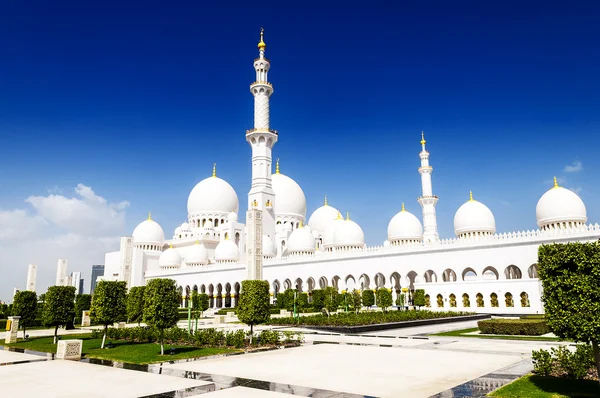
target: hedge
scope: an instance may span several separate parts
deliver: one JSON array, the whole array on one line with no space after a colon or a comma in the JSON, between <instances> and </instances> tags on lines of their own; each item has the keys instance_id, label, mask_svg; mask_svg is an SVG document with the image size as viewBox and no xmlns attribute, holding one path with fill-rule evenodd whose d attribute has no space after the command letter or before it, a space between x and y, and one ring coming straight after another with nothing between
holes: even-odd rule
<instances>
[{"instance_id":1,"label":"hedge","mask_svg":"<svg viewBox=\"0 0 600 398\"><path fill-rule=\"evenodd\" d=\"M286 325L329 326L354 326L380 324L396 322L407 321L442 318L458 316L473 315L473 313L461 312L440 312L409 310L407 311L375 312L345 313L335 314L330 316L320 315L304 316L297 319L292 317L280 318L272 318L268 324Z\"/></svg>"},{"instance_id":2,"label":"hedge","mask_svg":"<svg viewBox=\"0 0 600 398\"><path fill-rule=\"evenodd\" d=\"M482 334L514 335L538 336L551 332L545 320L541 319L493 319L489 320L478 321L478 327Z\"/></svg>"}]
</instances>

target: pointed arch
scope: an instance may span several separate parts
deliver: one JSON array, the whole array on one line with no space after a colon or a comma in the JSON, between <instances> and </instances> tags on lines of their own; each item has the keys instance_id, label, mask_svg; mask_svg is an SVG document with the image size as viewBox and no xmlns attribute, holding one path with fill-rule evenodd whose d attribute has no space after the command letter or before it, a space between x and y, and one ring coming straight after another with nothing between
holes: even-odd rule
<instances>
[{"instance_id":1,"label":"pointed arch","mask_svg":"<svg viewBox=\"0 0 600 398\"><path fill-rule=\"evenodd\" d=\"M538 278L538 265L536 264L532 264L528 269L528 274L529 278Z\"/></svg>"},{"instance_id":2,"label":"pointed arch","mask_svg":"<svg viewBox=\"0 0 600 398\"><path fill-rule=\"evenodd\" d=\"M455 272L452 269L448 268L444 270L442 276L444 282L455 282L457 281L457 277Z\"/></svg>"},{"instance_id":3,"label":"pointed arch","mask_svg":"<svg viewBox=\"0 0 600 398\"><path fill-rule=\"evenodd\" d=\"M432 269L428 270L424 273L424 279L426 283L437 283L437 276L436 274Z\"/></svg>"},{"instance_id":4,"label":"pointed arch","mask_svg":"<svg viewBox=\"0 0 600 398\"><path fill-rule=\"evenodd\" d=\"M520 269L515 265L511 264L504 270L504 274L506 279L521 279L522 277L522 273Z\"/></svg>"},{"instance_id":5,"label":"pointed arch","mask_svg":"<svg viewBox=\"0 0 600 398\"><path fill-rule=\"evenodd\" d=\"M489 266L483 270L482 275L483 279L486 280L498 280L499 278L499 274L495 267Z\"/></svg>"},{"instance_id":6,"label":"pointed arch","mask_svg":"<svg viewBox=\"0 0 600 398\"><path fill-rule=\"evenodd\" d=\"M462 273L462 280L465 281L471 281L476 280L477 276L477 274L473 268L469 267L467 268L465 268Z\"/></svg>"}]
</instances>

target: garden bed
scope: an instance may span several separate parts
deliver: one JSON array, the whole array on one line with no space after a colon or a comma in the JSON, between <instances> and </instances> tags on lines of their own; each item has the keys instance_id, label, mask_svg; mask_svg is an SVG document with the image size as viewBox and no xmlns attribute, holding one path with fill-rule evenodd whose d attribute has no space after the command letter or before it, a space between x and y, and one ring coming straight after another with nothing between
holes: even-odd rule
<instances>
[{"instance_id":1,"label":"garden bed","mask_svg":"<svg viewBox=\"0 0 600 398\"><path fill-rule=\"evenodd\" d=\"M549 333L551 332L544 318L526 318L524 317L520 319L503 319L499 318L488 320L483 320L478 322L478 327L482 334L501 335L539 336Z\"/></svg>"},{"instance_id":2,"label":"garden bed","mask_svg":"<svg viewBox=\"0 0 600 398\"><path fill-rule=\"evenodd\" d=\"M408 310L410 311L376 312L362 312L358 314L348 313L337 314L329 316L320 315L301 317L297 319L292 317L285 318L271 319L269 324L274 325L299 326L313 329L329 331L341 333L360 333L392 329L465 321L486 319L491 316L488 314L473 314L461 312L439 312Z\"/></svg>"}]
</instances>

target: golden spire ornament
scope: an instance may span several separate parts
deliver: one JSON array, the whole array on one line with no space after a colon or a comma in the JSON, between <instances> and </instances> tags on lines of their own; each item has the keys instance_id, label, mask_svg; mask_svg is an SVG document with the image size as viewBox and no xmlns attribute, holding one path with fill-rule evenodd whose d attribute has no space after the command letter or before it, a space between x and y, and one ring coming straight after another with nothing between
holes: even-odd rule
<instances>
[{"instance_id":1,"label":"golden spire ornament","mask_svg":"<svg viewBox=\"0 0 600 398\"><path fill-rule=\"evenodd\" d=\"M280 174L279 159L280 158L277 158L276 163L276 174Z\"/></svg>"},{"instance_id":2,"label":"golden spire ornament","mask_svg":"<svg viewBox=\"0 0 600 398\"><path fill-rule=\"evenodd\" d=\"M324 200L324 206L328 206L328 200L327 195L325 195Z\"/></svg>"},{"instance_id":3,"label":"golden spire ornament","mask_svg":"<svg viewBox=\"0 0 600 398\"><path fill-rule=\"evenodd\" d=\"M470 196L469 201L474 201L472 191L470 191Z\"/></svg>"},{"instance_id":4,"label":"golden spire ornament","mask_svg":"<svg viewBox=\"0 0 600 398\"><path fill-rule=\"evenodd\" d=\"M401 211L404 212L405 212L405 205L403 201Z\"/></svg>"},{"instance_id":5,"label":"golden spire ornament","mask_svg":"<svg viewBox=\"0 0 600 398\"><path fill-rule=\"evenodd\" d=\"M266 47L266 43L264 41L264 28L261 27L260 34L260 41L258 44L258 49L264 51Z\"/></svg>"},{"instance_id":6,"label":"golden spire ornament","mask_svg":"<svg viewBox=\"0 0 600 398\"><path fill-rule=\"evenodd\" d=\"M554 180L554 188L556 188L560 187L557 180L557 178L555 175Z\"/></svg>"},{"instance_id":7,"label":"golden spire ornament","mask_svg":"<svg viewBox=\"0 0 600 398\"><path fill-rule=\"evenodd\" d=\"M148 212L148 220L152 220L151 216L151 212Z\"/></svg>"},{"instance_id":8,"label":"golden spire ornament","mask_svg":"<svg viewBox=\"0 0 600 398\"><path fill-rule=\"evenodd\" d=\"M350 220L349 212L347 212L346 216L346 220Z\"/></svg>"},{"instance_id":9,"label":"golden spire ornament","mask_svg":"<svg viewBox=\"0 0 600 398\"><path fill-rule=\"evenodd\" d=\"M424 146L426 143L426 141L424 137L424 132L422 129L422 138L420 143Z\"/></svg>"},{"instance_id":10,"label":"golden spire ornament","mask_svg":"<svg viewBox=\"0 0 600 398\"><path fill-rule=\"evenodd\" d=\"M213 163L213 168L212 177L216 177L216 162Z\"/></svg>"}]
</instances>

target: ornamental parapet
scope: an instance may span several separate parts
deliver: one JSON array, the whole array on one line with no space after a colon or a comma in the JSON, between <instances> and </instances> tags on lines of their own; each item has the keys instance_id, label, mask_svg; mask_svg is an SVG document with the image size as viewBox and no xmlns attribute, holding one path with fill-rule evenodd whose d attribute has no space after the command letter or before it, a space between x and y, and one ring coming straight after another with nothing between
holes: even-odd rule
<instances>
[{"instance_id":1,"label":"ornamental parapet","mask_svg":"<svg viewBox=\"0 0 600 398\"><path fill-rule=\"evenodd\" d=\"M253 88L254 86L261 85L267 86L271 88L273 88L272 84L269 82L256 81L252 83L251 82L250 88Z\"/></svg>"},{"instance_id":2,"label":"ornamental parapet","mask_svg":"<svg viewBox=\"0 0 600 398\"><path fill-rule=\"evenodd\" d=\"M246 131L246 135L254 133L269 133L273 134L278 135L278 134L277 130L274 130L266 128L254 128Z\"/></svg>"}]
</instances>

